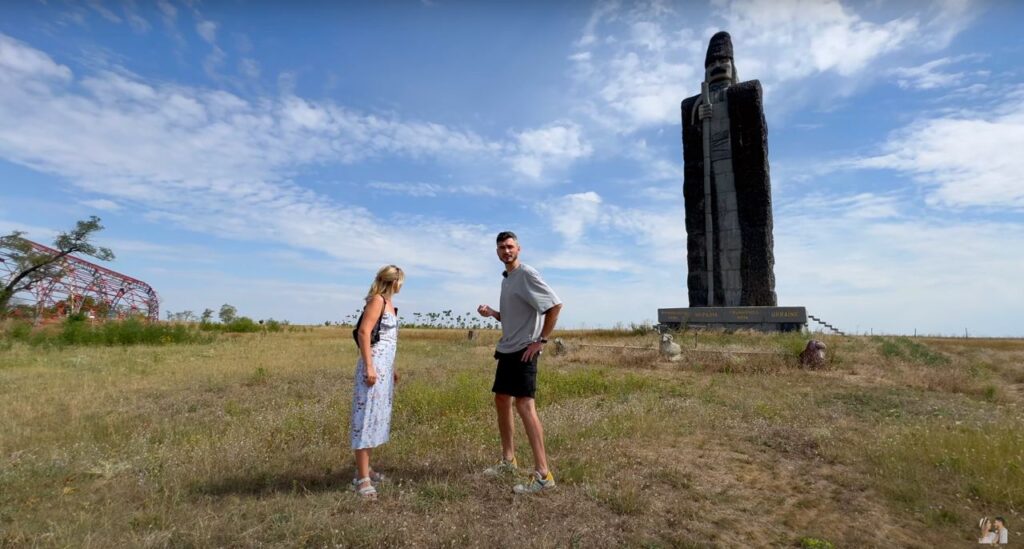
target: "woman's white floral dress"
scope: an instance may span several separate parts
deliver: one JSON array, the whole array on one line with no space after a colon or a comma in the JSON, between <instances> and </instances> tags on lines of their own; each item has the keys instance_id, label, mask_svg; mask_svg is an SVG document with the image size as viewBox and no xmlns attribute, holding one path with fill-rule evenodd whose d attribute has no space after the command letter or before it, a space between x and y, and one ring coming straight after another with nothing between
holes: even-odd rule
<instances>
[{"instance_id":1,"label":"woman's white floral dress","mask_svg":"<svg viewBox=\"0 0 1024 549\"><path fill-rule=\"evenodd\" d=\"M397 349L398 329L398 320L394 314L385 311L381 320L380 339L372 348L371 353L373 364L377 374L377 382L372 386L367 385L365 380L366 368L361 355L358 360L355 373L350 439L352 449L372 448L389 441L390 426L394 388L393 368Z\"/></svg>"}]
</instances>

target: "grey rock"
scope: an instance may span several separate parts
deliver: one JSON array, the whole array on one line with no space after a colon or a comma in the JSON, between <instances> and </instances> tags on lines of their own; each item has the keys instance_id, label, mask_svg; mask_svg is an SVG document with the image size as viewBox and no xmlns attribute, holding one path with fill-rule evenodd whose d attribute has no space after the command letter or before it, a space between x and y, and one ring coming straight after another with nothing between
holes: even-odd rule
<instances>
[{"instance_id":1,"label":"grey rock","mask_svg":"<svg viewBox=\"0 0 1024 549\"><path fill-rule=\"evenodd\" d=\"M800 364L805 367L814 368L823 368L826 364L825 343L818 340L810 340L805 348L799 356Z\"/></svg>"}]
</instances>

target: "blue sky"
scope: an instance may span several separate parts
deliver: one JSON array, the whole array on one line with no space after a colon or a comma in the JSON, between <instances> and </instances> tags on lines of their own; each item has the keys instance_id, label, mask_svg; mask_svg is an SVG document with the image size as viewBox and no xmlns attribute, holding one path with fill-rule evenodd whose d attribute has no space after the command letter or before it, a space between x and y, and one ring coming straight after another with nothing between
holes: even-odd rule
<instances>
[{"instance_id":1,"label":"blue sky","mask_svg":"<svg viewBox=\"0 0 1024 549\"><path fill-rule=\"evenodd\" d=\"M8 2L0 10L0 231L24 230L43 243L85 216L100 215L106 227L97 240L118 254L111 267L151 283L163 299L162 309L200 311L230 302L248 316L311 323L340 319L357 308L378 266L395 262L407 271L407 285L397 301L404 313L474 309L478 303L497 303L501 266L494 253L494 234L508 228L520 234L524 261L538 268L566 302L562 322L567 328L653 321L658 308L687 306L679 102L699 91L707 39L719 29L731 31L740 79L759 79L764 86L774 204L776 272L779 305L798 305L848 331L1021 336L1024 234L1024 44L1019 37L1024 11L1016 2L926 1L866 2L748 0L692 2L385 2L374 5L320 2L125 2Z\"/></svg>"}]
</instances>

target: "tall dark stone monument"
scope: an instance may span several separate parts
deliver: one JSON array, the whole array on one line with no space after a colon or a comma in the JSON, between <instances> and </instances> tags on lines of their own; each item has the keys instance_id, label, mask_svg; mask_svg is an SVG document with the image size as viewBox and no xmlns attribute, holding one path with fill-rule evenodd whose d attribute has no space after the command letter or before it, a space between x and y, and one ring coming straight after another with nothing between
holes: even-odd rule
<instances>
[{"instance_id":1,"label":"tall dark stone monument","mask_svg":"<svg viewBox=\"0 0 1024 549\"><path fill-rule=\"evenodd\" d=\"M773 228L766 128L761 86L757 79L740 83L733 60L733 46L728 32L720 32L711 37L705 60L705 75L701 94L684 100L681 105L684 164L684 194L686 217L689 308L659 309L659 323L667 327L695 326L771 330L794 330L806 325L806 310L802 307L777 307L774 272Z\"/></svg>"},{"instance_id":2,"label":"tall dark stone monument","mask_svg":"<svg viewBox=\"0 0 1024 549\"><path fill-rule=\"evenodd\" d=\"M767 134L760 81L754 80L739 82L733 60L733 49L730 34L720 31L711 38L705 60L705 77L702 94L686 99L682 102L682 135L684 158L684 191L686 216L689 303L691 307L720 306L776 306L773 245L771 195L767 149Z\"/></svg>"}]
</instances>

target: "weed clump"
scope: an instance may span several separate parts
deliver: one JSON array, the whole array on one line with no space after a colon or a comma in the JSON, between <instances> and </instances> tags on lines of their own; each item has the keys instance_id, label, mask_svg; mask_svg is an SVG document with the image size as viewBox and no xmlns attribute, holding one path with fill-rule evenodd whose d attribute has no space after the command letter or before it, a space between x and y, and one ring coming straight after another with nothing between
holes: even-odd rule
<instances>
[{"instance_id":1,"label":"weed clump","mask_svg":"<svg viewBox=\"0 0 1024 549\"><path fill-rule=\"evenodd\" d=\"M824 539L812 537L804 537L799 540L799 546L803 549L834 549L834 544Z\"/></svg>"}]
</instances>

